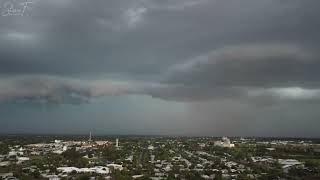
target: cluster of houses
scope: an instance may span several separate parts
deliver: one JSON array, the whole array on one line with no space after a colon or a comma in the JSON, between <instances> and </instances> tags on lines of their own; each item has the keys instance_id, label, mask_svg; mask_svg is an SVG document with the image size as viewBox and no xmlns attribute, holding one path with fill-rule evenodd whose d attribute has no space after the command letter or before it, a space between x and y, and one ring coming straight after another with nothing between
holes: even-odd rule
<instances>
[{"instance_id":1,"label":"cluster of houses","mask_svg":"<svg viewBox=\"0 0 320 180\"><path fill-rule=\"evenodd\" d=\"M255 157L251 157L252 162L256 163L267 164L271 164L277 162L281 165L282 168L284 173L288 173L290 169L295 168L304 168L304 163L294 159L274 159L273 157L269 156L257 156Z\"/></svg>"},{"instance_id":2,"label":"cluster of houses","mask_svg":"<svg viewBox=\"0 0 320 180\"><path fill-rule=\"evenodd\" d=\"M123 169L122 165L116 164L109 164L106 166L98 166L87 168L68 167L59 167L58 166L57 171L61 173L56 177L68 177L69 174L74 173L87 173L92 174L92 173L105 176L106 179L110 179L111 177L108 175L111 173L111 169L118 170L122 171Z\"/></svg>"},{"instance_id":3,"label":"cluster of houses","mask_svg":"<svg viewBox=\"0 0 320 180\"><path fill-rule=\"evenodd\" d=\"M280 165L284 173L289 173L291 168L304 168L304 163L294 159L276 159L271 156L253 156L242 161L236 160L229 152L235 151L235 145L228 137L224 137L220 140L214 142L212 145L225 148L226 149L217 148L221 152L211 151L207 151L211 143L205 143L207 140L199 141L194 141L195 146L190 147L178 140L174 140L170 139L165 141L147 141L146 146L140 146L134 143L127 149L119 145L119 139L114 143L107 141L90 141L73 141L66 141L56 140L50 143L45 143L31 144L23 146L10 146L10 152L0 156L0 168L9 166L12 164L22 164L28 161L34 156L44 156L49 153L61 154L74 146L77 151L85 152L89 149L90 150L98 149L97 146L105 146L114 145L118 151L122 151L126 149L125 155L116 161L112 162L106 162L101 166L94 163L87 167L62 166L56 168L56 174L48 170L50 169L42 170L35 166L24 167L22 171L29 172L39 171L42 177L52 180L58 180L64 177L69 177L76 174L92 174L104 177L111 180L112 173L116 170L122 171L124 170L128 171L128 163L135 169L137 164L137 159L141 160L139 165L142 169L148 169L147 165L152 167L151 179L157 180L164 179L173 174L175 178L180 179L181 175L195 172L201 176L201 178L209 180L214 179L219 175L226 179L235 179L247 172L248 177L254 179L259 178L260 175L254 172L254 168L248 164L253 165L271 167L276 163ZM0 173L0 179L16 179L10 171L5 173ZM158 159L159 152L164 150L167 151L169 159ZM149 161L141 164L143 154L147 154ZM266 150L271 152L277 149L272 146L267 146ZM143 173L131 176L135 179L145 176ZM273 143L282 144L291 143L282 141L272 141ZM87 155L83 157L92 160Z\"/></svg>"},{"instance_id":4,"label":"cluster of houses","mask_svg":"<svg viewBox=\"0 0 320 180\"><path fill-rule=\"evenodd\" d=\"M56 140L51 143L44 143L30 144L23 146L18 145L12 146L8 146L10 151L6 154L0 154L0 168L5 168L11 165L16 164L22 164L27 161L29 161L31 156L38 156L45 155L49 153L61 154L71 147L76 147L76 151L90 149L100 145L108 145L111 143L108 141L98 141L94 143L88 143L88 141L66 141ZM114 164L109 164L105 167L99 166L88 168L66 167L58 167L56 171L60 174L53 174L49 172L49 169L45 170L41 170L35 166L31 166L23 168L23 172L31 173L37 171L41 174L41 176L50 180L58 180L62 177L67 177L71 173L92 173L100 175L106 175L110 174L111 169L123 170L122 165ZM16 179L11 171L4 173L0 173L0 179L11 180Z\"/></svg>"},{"instance_id":5,"label":"cluster of houses","mask_svg":"<svg viewBox=\"0 0 320 180\"><path fill-rule=\"evenodd\" d=\"M222 177L227 178L235 178L241 173L250 168L242 164L237 163L231 160L229 153L222 157L210 154L204 151L189 151L185 150L181 152L170 149L169 153L175 155L169 161L165 160L154 160L158 158L151 153L150 162L153 163L154 169L153 168L154 175L150 179L160 179L167 178L170 171L172 171L175 165L179 172L175 171L174 177L179 179L181 174L185 174L187 172L198 172L202 178L207 179L214 179L217 172L222 172ZM220 160L221 164L220 168L212 168L217 162L213 160L208 160L213 158ZM223 138L225 145L229 145L226 147L232 147L230 140L226 138ZM154 151L157 147L150 145L146 148L150 151ZM203 145L203 143L197 143L202 149L207 145ZM204 173L205 171L209 171L213 173L209 175Z\"/></svg>"},{"instance_id":6,"label":"cluster of houses","mask_svg":"<svg viewBox=\"0 0 320 180\"><path fill-rule=\"evenodd\" d=\"M25 147L32 151L31 152L32 155L38 155L42 154L51 153L61 154L65 151L70 147L72 147L76 146L76 150L78 151L80 150L93 149L97 147L98 146L111 144L111 142L107 141L95 141L94 143L87 141L66 141L56 140L52 143L41 143L25 145L27 146Z\"/></svg>"}]
</instances>

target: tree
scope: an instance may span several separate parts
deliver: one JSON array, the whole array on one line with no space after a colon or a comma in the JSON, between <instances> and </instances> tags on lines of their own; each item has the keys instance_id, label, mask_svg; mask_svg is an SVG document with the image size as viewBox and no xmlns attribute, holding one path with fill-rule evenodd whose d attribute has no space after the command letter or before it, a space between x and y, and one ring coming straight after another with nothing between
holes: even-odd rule
<instances>
[{"instance_id":1,"label":"tree","mask_svg":"<svg viewBox=\"0 0 320 180\"><path fill-rule=\"evenodd\" d=\"M314 159L309 159L305 161L305 166L308 167L313 168L320 167L320 160Z\"/></svg>"},{"instance_id":2,"label":"tree","mask_svg":"<svg viewBox=\"0 0 320 180\"><path fill-rule=\"evenodd\" d=\"M102 149L102 156L106 159L110 161L114 161L120 158L119 152L113 147L106 147Z\"/></svg>"},{"instance_id":3,"label":"tree","mask_svg":"<svg viewBox=\"0 0 320 180\"><path fill-rule=\"evenodd\" d=\"M38 170L36 170L31 173L31 174L35 179L39 179L41 174L40 173Z\"/></svg>"},{"instance_id":4,"label":"tree","mask_svg":"<svg viewBox=\"0 0 320 180\"><path fill-rule=\"evenodd\" d=\"M69 149L62 153L63 157L65 157L65 158L70 160L75 159L82 157L81 153L75 150L77 149L73 148L70 148L72 149Z\"/></svg>"},{"instance_id":5,"label":"tree","mask_svg":"<svg viewBox=\"0 0 320 180\"><path fill-rule=\"evenodd\" d=\"M90 176L85 174L86 175L81 175L76 179L79 180L90 180Z\"/></svg>"},{"instance_id":6,"label":"tree","mask_svg":"<svg viewBox=\"0 0 320 180\"><path fill-rule=\"evenodd\" d=\"M88 160L83 158L83 154L82 154L79 152L75 150L77 149L73 148L71 149L70 149L62 153L62 156L68 160L69 160L68 163L69 166L84 167L86 167L88 164Z\"/></svg>"},{"instance_id":7,"label":"tree","mask_svg":"<svg viewBox=\"0 0 320 180\"><path fill-rule=\"evenodd\" d=\"M114 174L114 179L119 180L128 180L132 179L131 176L130 176L127 174L122 174L121 171L116 170Z\"/></svg>"},{"instance_id":8,"label":"tree","mask_svg":"<svg viewBox=\"0 0 320 180\"><path fill-rule=\"evenodd\" d=\"M1 143L0 144L0 154L8 154L9 150L10 151L7 144Z\"/></svg>"},{"instance_id":9,"label":"tree","mask_svg":"<svg viewBox=\"0 0 320 180\"><path fill-rule=\"evenodd\" d=\"M170 172L167 178L167 180L175 180L176 179L173 173L171 172Z\"/></svg>"},{"instance_id":10,"label":"tree","mask_svg":"<svg viewBox=\"0 0 320 180\"><path fill-rule=\"evenodd\" d=\"M97 180L105 180L105 178L101 176L100 176L95 179Z\"/></svg>"}]
</instances>

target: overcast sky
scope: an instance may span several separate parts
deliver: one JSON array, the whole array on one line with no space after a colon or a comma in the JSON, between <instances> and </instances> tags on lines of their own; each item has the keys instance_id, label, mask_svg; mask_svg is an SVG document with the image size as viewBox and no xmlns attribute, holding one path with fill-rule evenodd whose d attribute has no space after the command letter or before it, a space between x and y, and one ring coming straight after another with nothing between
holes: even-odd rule
<instances>
[{"instance_id":1,"label":"overcast sky","mask_svg":"<svg viewBox=\"0 0 320 180\"><path fill-rule=\"evenodd\" d=\"M178 135L241 136L289 136L320 137L320 70L320 21L319 0L157 0L98 0L94 1L82 0L31 0L24 8L20 3L25 0L0 0L0 133L87 133L91 131L95 134L145 134ZM7 8L24 9L23 14L14 15Z\"/></svg>"}]
</instances>

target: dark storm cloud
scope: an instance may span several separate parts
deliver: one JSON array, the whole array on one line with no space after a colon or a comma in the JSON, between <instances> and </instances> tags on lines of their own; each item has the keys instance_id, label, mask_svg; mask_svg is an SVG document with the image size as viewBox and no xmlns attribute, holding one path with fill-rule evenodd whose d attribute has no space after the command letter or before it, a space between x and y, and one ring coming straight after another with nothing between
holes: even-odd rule
<instances>
[{"instance_id":1,"label":"dark storm cloud","mask_svg":"<svg viewBox=\"0 0 320 180\"><path fill-rule=\"evenodd\" d=\"M166 81L170 83L177 83L188 84L198 86L209 86L218 87L233 86L264 87L275 87L300 86L306 84L314 85L318 84L316 76L318 75L317 70L313 67L319 67L320 63L312 60L314 58L310 53L292 45L279 45L275 44L269 45L263 45L255 44L250 46L243 45L218 49L206 55L201 56L184 64L178 65L172 69L172 71Z\"/></svg>"},{"instance_id":2,"label":"dark storm cloud","mask_svg":"<svg viewBox=\"0 0 320 180\"><path fill-rule=\"evenodd\" d=\"M265 45L254 44L252 45L245 45L226 47L222 48L180 64L171 67L162 82L165 86L155 86L148 89L150 94L155 97L173 100L194 101L227 98L236 98L262 101L291 100L319 100L319 81L317 77L319 76L317 68L319 65L318 57L307 51L294 45L264 44Z\"/></svg>"},{"instance_id":3,"label":"dark storm cloud","mask_svg":"<svg viewBox=\"0 0 320 180\"><path fill-rule=\"evenodd\" d=\"M12 77L0 80L0 101L21 100L34 100L43 101L51 103L59 103L75 104L84 103L88 102L89 98L100 96L111 96L115 95L133 93L135 88L129 84L123 82L101 81L103 82L97 81L80 80L76 79L42 75L43 76L26 76Z\"/></svg>"},{"instance_id":4,"label":"dark storm cloud","mask_svg":"<svg viewBox=\"0 0 320 180\"><path fill-rule=\"evenodd\" d=\"M70 103L74 104L83 102L87 102L88 98L103 96L133 94L147 95L168 100L183 101L199 101L215 99L236 98L257 101L267 101L269 102L283 100L305 101L309 100L318 101L320 98L320 91L317 76L317 71L318 63L313 55L295 46L289 45L252 45L250 46L237 46L224 48L191 60L185 63L172 66L164 76L164 81L160 82L140 82L138 81L126 82L103 79L104 80L94 80L71 78L67 78L56 76L38 75L28 76L21 76L0 79L1 88L0 93L0 100L23 99L44 99L48 102L61 103Z\"/></svg>"},{"instance_id":5,"label":"dark storm cloud","mask_svg":"<svg viewBox=\"0 0 320 180\"><path fill-rule=\"evenodd\" d=\"M318 32L319 27L317 1L304 2L300 1L258 1L247 0L239 2L213 1L194 1L190 0L176 1L160 1L146 0L132 1L127 0L113 1L94 1L96 2L70 0L66 1L54 1L38 0L33 3L28 11L28 16L22 17L1 17L0 26L0 45L1 61L0 72L5 73L39 73L65 75L75 74L118 73L124 75L130 74L130 77L147 78L154 77L174 64L183 62L187 59L210 52L215 49L236 44L265 43L275 42L294 43L313 49L319 41Z\"/></svg>"},{"instance_id":6,"label":"dark storm cloud","mask_svg":"<svg viewBox=\"0 0 320 180\"><path fill-rule=\"evenodd\" d=\"M319 68L320 26L320 0L303 0L245 0L237 1L215 0L98 0L93 2L84 0L34 0L23 17L17 16L0 17L0 102L7 102L6 110L0 109L4 117L10 117L10 111L17 101L30 102L46 102L50 104L74 104L91 103L86 108L82 105L76 106L60 105L54 114L64 114L67 118L79 113L76 119L81 119L83 114L76 109L92 108L103 117L113 113L118 120L130 118L128 114L122 112L122 107L126 107L126 111L130 112L130 107L136 107L134 114L141 123L148 122L155 113L158 119L163 119L163 113L160 109L174 104L171 114L166 119L173 118L172 125L173 129L186 122L182 129L191 131L198 127L195 133L204 132L210 134L211 129L215 124L218 132L247 133L236 128L248 129L240 122L248 123L252 129L259 127L253 134L276 132L281 135L280 131L274 130L272 125L284 117L283 122L288 122L292 119L302 125L302 121L291 115L289 111L295 111L296 117L310 117L310 122L316 122L317 110L320 100ZM104 108L91 102L106 100L112 101L102 105L113 107L116 100L112 95L132 95L137 98L132 104L128 103L126 96L120 97L122 104L104 114ZM155 107L149 118L143 117L146 107L162 104ZM145 107L140 109L136 106L141 98ZM160 120L152 123L168 129ZM28 110L29 119L34 119L34 112ZM183 112L184 106L190 106L189 113ZM287 134L294 133L297 128L293 127ZM99 118L92 115L93 123ZM0 0L1 11L3 11L3 1ZM314 129L310 135L318 135ZM270 124L267 118L274 119ZM229 122L228 126L224 126L225 122ZM269 129L263 130L269 124ZM23 117L11 116L19 119ZM45 117L46 113L40 114Z\"/></svg>"},{"instance_id":7,"label":"dark storm cloud","mask_svg":"<svg viewBox=\"0 0 320 180\"><path fill-rule=\"evenodd\" d=\"M159 90L155 93L162 97L177 97L193 99L232 98L245 96L250 98L269 95L274 98L278 98L282 95L286 98L294 97L286 94L290 93L284 89L288 88L298 92L297 96L313 98L307 95L303 96L304 93L308 93L308 90L295 88L293 87L314 88L319 88L318 72L317 68L320 64L316 57L311 53L293 45L279 45L275 44L263 45L255 44L253 45L248 45L234 46L218 49L212 52L193 59L185 63L173 66L169 71L163 82L169 84L167 88L163 91ZM284 90L283 93L277 93L278 90ZM271 89L275 87L279 89Z\"/></svg>"}]
</instances>

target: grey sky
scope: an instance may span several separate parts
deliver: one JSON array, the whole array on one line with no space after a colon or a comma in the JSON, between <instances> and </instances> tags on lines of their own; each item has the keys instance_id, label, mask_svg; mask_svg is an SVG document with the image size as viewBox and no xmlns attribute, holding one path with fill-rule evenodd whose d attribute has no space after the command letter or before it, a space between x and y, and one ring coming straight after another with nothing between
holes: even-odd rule
<instances>
[{"instance_id":1,"label":"grey sky","mask_svg":"<svg viewBox=\"0 0 320 180\"><path fill-rule=\"evenodd\" d=\"M317 121L320 98L319 70L320 14L318 10L320 2L316 0L305 1L301 0L243 0L239 1L213 0L176 0L172 1L144 0L116 0L91 2L83 0L35 0L27 7L24 16L0 16L0 103L1 123L0 132L8 133L13 132L85 133L93 130L101 134L141 134L267 136L320 136L316 127L320 125ZM6 10L5 5L12 0L0 0L2 15Z\"/></svg>"}]
</instances>

